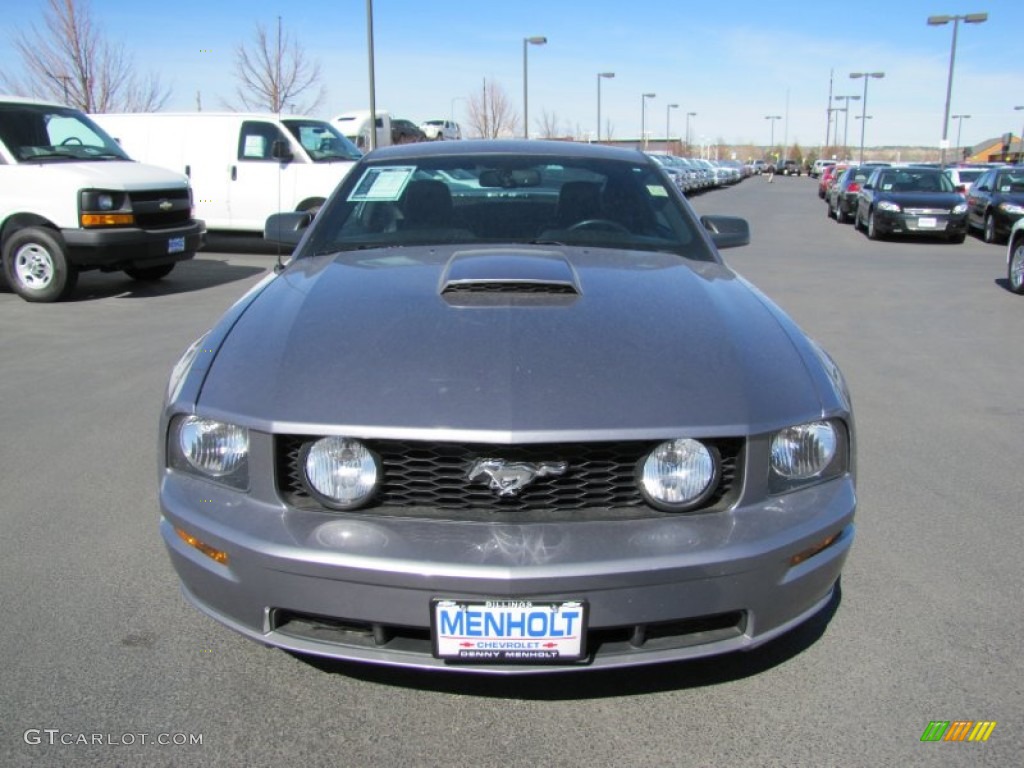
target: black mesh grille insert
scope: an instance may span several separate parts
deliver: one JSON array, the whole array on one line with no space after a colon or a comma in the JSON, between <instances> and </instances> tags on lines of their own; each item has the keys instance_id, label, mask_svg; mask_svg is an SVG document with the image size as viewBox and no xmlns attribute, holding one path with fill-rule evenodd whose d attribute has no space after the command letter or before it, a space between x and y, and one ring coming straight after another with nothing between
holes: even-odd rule
<instances>
[{"instance_id":1,"label":"black mesh grille insert","mask_svg":"<svg viewBox=\"0 0 1024 768\"><path fill-rule=\"evenodd\" d=\"M444 294L487 293L541 294L570 295L576 295L577 291L573 285L558 283L546 283L511 281L500 281L498 282L478 282L456 283L447 285L444 290Z\"/></svg>"},{"instance_id":2,"label":"black mesh grille insert","mask_svg":"<svg viewBox=\"0 0 1024 768\"><path fill-rule=\"evenodd\" d=\"M604 510L638 508L645 514L666 514L649 509L639 491L635 480L638 464L659 441L517 445L427 443L414 441L371 440L364 443L380 458L384 482L373 506L400 509L406 514L430 515L436 512L525 512L563 510ZM566 462L567 468L562 476L537 478L516 496L499 498L481 479L471 482L466 477L475 460L498 457L508 462ZM316 440L316 436L277 436L276 441L277 481L282 498L294 507L321 508L306 484L302 462L303 447ZM742 439L706 440L717 447L722 457L722 472L718 488L702 508L712 508L729 502L738 490L737 476Z\"/></svg>"}]
</instances>

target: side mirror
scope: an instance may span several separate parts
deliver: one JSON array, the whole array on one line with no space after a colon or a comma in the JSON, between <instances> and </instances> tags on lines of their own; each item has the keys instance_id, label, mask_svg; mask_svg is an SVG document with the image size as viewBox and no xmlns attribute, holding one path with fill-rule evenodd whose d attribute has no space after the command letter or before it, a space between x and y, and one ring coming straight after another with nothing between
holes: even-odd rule
<instances>
[{"instance_id":1,"label":"side mirror","mask_svg":"<svg viewBox=\"0 0 1024 768\"><path fill-rule=\"evenodd\" d=\"M281 162L290 162L295 158L287 142L279 139L273 142L271 146L271 156L272 158Z\"/></svg>"},{"instance_id":2,"label":"side mirror","mask_svg":"<svg viewBox=\"0 0 1024 768\"><path fill-rule=\"evenodd\" d=\"M867 183L865 183L862 187L862 189L866 190L870 190L874 189L874 185Z\"/></svg>"},{"instance_id":3,"label":"side mirror","mask_svg":"<svg viewBox=\"0 0 1024 768\"><path fill-rule=\"evenodd\" d=\"M264 239L269 242L279 243L294 246L299 243L314 218L314 213L310 211L302 211L273 214L265 221L264 234Z\"/></svg>"},{"instance_id":4,"label":"side mirror","mask_svg":"<svg viewBox=\"0 0 1024 768\"><path fill-rule=\"evenodd\" d=\"M709 233L716 247L720 249L749 245L750 241L750 230L749 223L743 218L730 216L708 215L700 218L701 223Z\"/></svg>"}]
</instances>

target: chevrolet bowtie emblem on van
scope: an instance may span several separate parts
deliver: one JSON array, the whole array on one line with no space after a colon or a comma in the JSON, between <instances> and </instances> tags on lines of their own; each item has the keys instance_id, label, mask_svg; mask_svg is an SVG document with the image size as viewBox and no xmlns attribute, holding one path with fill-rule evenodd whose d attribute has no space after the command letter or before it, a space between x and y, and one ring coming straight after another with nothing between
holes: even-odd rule
<instances>
[{"instance_id":1,"label":"chevrolet bowtie emblem on van","mask_svg":"<svg viewBox=\"0 0 1024 768\"><path fill-rule=\"evenodd\" d=\"M163 200L159 203L159 207L161 211L167 211L173 209L173 203L167 200Z\"/></svg>"},{"instance_id":2,"label":"chevrolet bowtie emblem on van","mask_svg":"<svg viewBox=\"0 0 1024 768\"><path fill-rule=\"evenodd\" d=\"M472 481L482 476L489 478L488 487L502 497L512 497L517 495L536 478L548 476L560 476L567 470L567 462L543 462L539 463L519 462L508 462L502 459L487 458L475 460L467 476L468 480Z\"/></svg>"}]
</instances>

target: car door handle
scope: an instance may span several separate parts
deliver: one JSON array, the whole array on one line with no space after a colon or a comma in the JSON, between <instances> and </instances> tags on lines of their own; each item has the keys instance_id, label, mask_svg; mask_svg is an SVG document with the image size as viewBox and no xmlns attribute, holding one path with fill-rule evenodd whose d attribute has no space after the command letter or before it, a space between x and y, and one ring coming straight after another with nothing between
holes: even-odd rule
<instances>
[{"instance_id":1,"label":"car door handle","mask_svg":"<svg viewBox=\"0 0 1024 768\"><path fill-rule=\"evenodd\" d=\"M237 180L237 166L232 164L231 169L231 180L233 181Z\"/></svg>"}]
</instances>

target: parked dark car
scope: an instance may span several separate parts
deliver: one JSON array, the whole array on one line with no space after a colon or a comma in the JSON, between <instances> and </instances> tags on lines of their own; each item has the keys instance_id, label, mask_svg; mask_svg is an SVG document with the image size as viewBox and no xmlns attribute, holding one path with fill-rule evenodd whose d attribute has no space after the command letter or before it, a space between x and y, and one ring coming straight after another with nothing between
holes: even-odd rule
<instances>
[{"instance_id":1,"label":"parked dark car","mask_svg":"<svg viewBox=\"0 0 1024 768\"><path fill-rule=\"evenodd\" d=\"M950 179L938 168L881 166L873 168L870 176L863 184L859 193L854 223L858 229L864 229L870 239L879 239L887 235L922 236L941 236L955 243L963 243L967 229L967 206L964 196L956 191Z\"/></svg>"},{"instance_id":2,"label":"parked dark car","mask_svg":"<svg viewBox=\"0 0 1024 768\"><path fill-rule=\"evenodd\" d=\"M801 176L804 169L798 161L790 159L791 160L786 160L779 166L778 171L779 175L792 176Z\"/></svg>"},{"instance_id":3,"label":"parked dark car","mask_svg":"<svg viewBox=\"0 0 1024 768\"><path fill-rule=\"evenodd\" d=\"M835 218L838 223L845 223L852 222L856 212L858 196L862 185L870 175L871 169L858 166L854 166L844 170L837 180L828 187L827 201L827 216Z\"/></svg>"},{"instance_id":4,"label":"parked dark car","mask_svg":"<svg viewBox=\"0 0 1024 768\"><path fill-rule=\"evenodd\" d=\"M267 239L299 244L290 262L243 297L175 366L160 424L159 485L162 535L188 599L210 616L259 643L318 656L414 668L513 674L621 667L721 654L758 646L806 621L830 604L855 534L855 437L849 393L838 367L782 310L731 270L717 248L749 242L749 227L742 218L697 215L658 164L640 152L581 143L497 140L428 142L381 148L361 159L317 214L274 214L265 226Z\"/></svg>"},{"instance_id":5,"label":"parked dark car","mask_svg":"<svg viewBox=\"0 0 1024 768\"><path fill-rule=\"evenodd\" d=\"M989 243L1004 242L1015 222L1024 216L1024 166L1009 166L988 170L975 181L967 195L968 211L968 223L971 228L981 230L984 241Z\"/></svg>"},{"instance_id":6,"label":"parked dark car","mask_svg":"<svg viewBox=\"0 0 1024 768\"><path fill-rule=\"evenodd\" d=\"M409 120L397 118L392 118L391 122L392 144L399 144L426 141L426 135L416 124Z\"/></svg>"}]
</instances>

